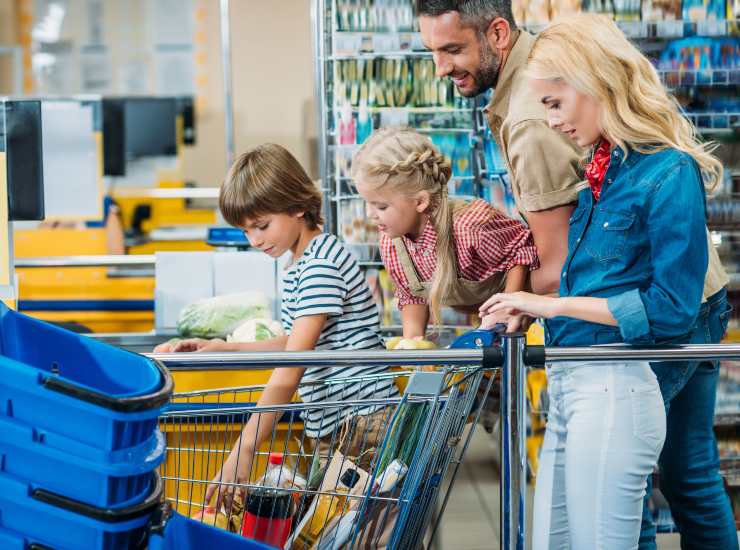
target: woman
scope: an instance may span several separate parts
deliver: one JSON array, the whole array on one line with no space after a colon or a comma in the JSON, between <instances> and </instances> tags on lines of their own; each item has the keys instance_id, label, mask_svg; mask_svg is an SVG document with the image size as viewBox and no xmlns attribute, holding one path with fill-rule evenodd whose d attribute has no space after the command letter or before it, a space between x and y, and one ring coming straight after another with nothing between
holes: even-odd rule
<instances>
[{"instance_id":1,"label":"woman","mask_svg":"<svg viewBox=\"0 0 740 550\"><path fill-rule=\"evenodd\" d=\"M695 137L695 129L681 114L677 103L665 91L652 65L607 17L583 14L550 26L538 37L526 67L533 87L547 112L549 124L593 152L586 171L590 186L582 191L570 221L568 253L562 272L559 299L523 293L495 295L480 308L484 317L505 311L546 318L548 346L580 346L624 343L645 345L675 341L689 334L699 311L708 261L703 187L712 188L721 178L722 166ZM533 548L637 548L646 482L658 459L666 434L666 417L658 383L648 363L600 363L576 362L548 367L550 407L535 496Z\"/></svg>"}]
</instances>

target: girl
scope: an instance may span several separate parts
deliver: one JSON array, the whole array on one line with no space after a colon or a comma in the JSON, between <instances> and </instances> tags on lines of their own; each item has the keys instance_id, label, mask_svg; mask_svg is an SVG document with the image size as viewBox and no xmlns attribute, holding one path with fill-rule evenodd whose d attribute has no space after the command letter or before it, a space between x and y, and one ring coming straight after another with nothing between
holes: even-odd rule
<instances>
[{"instance_id":1,"label":"girl","mask_svg":"<svg viewBox=\"0 0 740 550\"><path fill-rule=\"evenodd\" d=\"M378 312L365 279L356 262L335 236L324 233L320 227L322 223L320 193L298 162L287 150L278 145L266 144L245 153L232 165L220 190L219 203L221 212L228 223L245 231L251 245L276 259L290 250L294 260L283 276L282 321L287 335L254 343L227 343L222 340L191 339L180 342L173 351L280 351L382 349ZM282 368L274 370L258 402L258 407L289 403L301 382L321 381L340 374L343 379L371 377L341 385L301 388L299 394L304 402L355 400L398 396L392 377L372 381L373 375L385 372L387 367L303 368ZM363 449L377 446L389 419L388 408L380 406L311 409L304 414L304 432L316 442L322 453L329 453L326 439L353 413L345 454L360 455ZM244 483L249 481L254 454L261 444L270 438L278 413L267 412L251 415L237 443L205 493L208 503L221 483ZM219 510L224 493L219 490L215 507Z\"/></svg>"},{"instance_id":2,"label":"girl","mask_svg":"<svg viewBox=\"0 0 740 550\"><path fill-rule=\"evenodd\" d=\"M653 66L627 39L608 17L583 14L550 26L538 36L526 67L534 90L547 109L549 124L572 138L579 146L592 148L593 154L586 172L591 187L582 191L570 222L568 253L562 273L559 299L520 293L494 295L481 309L485 327L494 321L484 318L505 308L546 319L548 346L583 346L601 344L657 344L681 339L691 332L700 307L708 263L704 186L712 188L721 178L721 165L695 137L695 129L680 113L677 103L666 93ZM536 484L533 548L616 549L637 548L646 482L658 459L666 433L666 415L658 383L648 363L596 363L579 362L548 367L550 407Z\"/></svg>"},{"instance_id":3,"label":"girl","mask_svg":"<svg viewBox=\"0 0 740 550\"><path fill-rule=\"evenodd\" d=\"M368 214L380 231L380 249L383 262L396 287L396 295L401 313L404 338L424 337L431 310L435 320L439 320L439 308L444 305L474 312L492 292L521 290L527 286L529 270L537 267L537 254L530 232L520 223L506 217L482 200L476 200L466 205L449 201L448 184L451 174L450 165L428 138L409 128L389 128L374 132L352 159L352 176L359 193L366 201ZM498 321L507 321L510 332L520 328L520 319L502 313L496 316Z\"/></svg>"}]
</instances>

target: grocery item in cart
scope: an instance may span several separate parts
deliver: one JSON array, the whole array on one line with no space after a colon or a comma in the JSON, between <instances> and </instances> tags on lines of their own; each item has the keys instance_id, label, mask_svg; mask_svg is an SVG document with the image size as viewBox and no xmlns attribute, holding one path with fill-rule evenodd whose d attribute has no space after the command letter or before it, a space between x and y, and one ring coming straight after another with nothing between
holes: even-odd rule
<instances>
[{"instance_id":1,"label":"grocery item in cart","mask_svg":"<svg viewBox=\"0 0 740 550\"><path fill-rule=\"evenodd\" d=\"M251 489L246 498L246 504L242 529L242 536L278 547L282 547L290 535L294 513L294 504L292 492L284 488L290 479L283 470L283 454L274 452L269 454L269 463L265 473L258 483L259 487Z\"/></svg>"},{"instance_id":2,"label":"grocery item in cart","mask_svg":"<svg viewBox=\"0 0 740 550\"><path fill-rule=\"evenodd\" d=\"M349 509L353 508L353 499L349 499L347 495L362 495L368 485L370 478L369 474L357 466L343 454L335 452L329 465L320 487L319 493L292 537L290 546L285 546L294 550L309 550L323 538L324 530L331 525L333 519L338 516L344 516Z\"/></svg>"},{"instance_id":3,"label":"grocery item in cart","mask_svg":"<svg viewBox=\"0 0 740 550\"><path fill-rule=\"evenodd\" d=\"M182 336L189 337L212 338L225 338L235 330L240 324L249 319L256 318L270 318L270 305L267 298L263 293L255 291L226 295L200 300L185 307L181 313L177 326L178 333Z\"/></svg>"}]
</instances>

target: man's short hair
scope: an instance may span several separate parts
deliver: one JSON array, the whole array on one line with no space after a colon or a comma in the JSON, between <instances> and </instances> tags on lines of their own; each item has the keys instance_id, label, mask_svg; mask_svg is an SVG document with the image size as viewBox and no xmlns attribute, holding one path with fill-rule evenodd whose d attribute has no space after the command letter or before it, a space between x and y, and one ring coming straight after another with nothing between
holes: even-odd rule
<instances>
[{"instance_id":1,"label":"man's short hair","mask_svg":"<svg viewBox=\"0 0 740 550\"><path fill-rule=\"evenodd\" d=\"M478 32L485 33L493 19L500 17L508 21L512 28L517 28L512 11L511 0L416 0L415 5L417 16L428 16L435 17L448 12L458 12L464 25L476 28Z\"/></svg>"}]
</instances>

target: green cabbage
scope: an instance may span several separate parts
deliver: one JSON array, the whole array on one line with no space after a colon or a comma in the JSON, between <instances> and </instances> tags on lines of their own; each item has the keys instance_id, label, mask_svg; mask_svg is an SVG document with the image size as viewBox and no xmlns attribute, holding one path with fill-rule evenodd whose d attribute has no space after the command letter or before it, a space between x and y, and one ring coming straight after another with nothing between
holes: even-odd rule
<instances>
[{"instance_id":1,"label":"green cabbage","mask_svg":"<svg viewBox=\"0 0 740 550\"><path fill-rule=\"evenodd\" d=\"M226 338L237 327L246 320L254 318L271 318L268 301L265 295L259 292L247 292L222 296L201 300L187 306L182 310L177 326L178 333L184 337L215 338Z\"/></svg>"}]
</instances>

